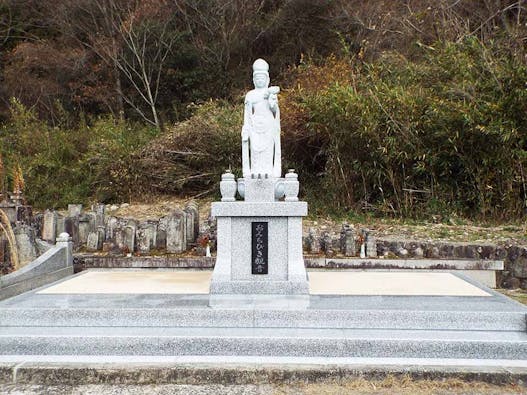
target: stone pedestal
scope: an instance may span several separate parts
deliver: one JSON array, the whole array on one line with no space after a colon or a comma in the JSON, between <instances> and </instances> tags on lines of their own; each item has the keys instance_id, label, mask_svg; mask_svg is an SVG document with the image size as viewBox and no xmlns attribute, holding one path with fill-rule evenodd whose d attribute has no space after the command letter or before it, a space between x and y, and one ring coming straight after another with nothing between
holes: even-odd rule
<instances>
[{"instance_id":1,"label":"stone pedestal","mask_svg":"<svg viewBox=\"0 0 527 395\"><path fill-rule=\"evenodd\" d=\"M277 303L281 307L307 307L309 294L309 286L302 253L302 217L307 215L307 202L287 202L279 201L257 202L237 201L235 202L216 202L212 204L211 215L217 218L217 259L211 282L209 304L213 307L239 306L244 303L261 304L268 307L270 303ZM262 252L261 259L256 255Z\"/></svg>"}]
</instances>

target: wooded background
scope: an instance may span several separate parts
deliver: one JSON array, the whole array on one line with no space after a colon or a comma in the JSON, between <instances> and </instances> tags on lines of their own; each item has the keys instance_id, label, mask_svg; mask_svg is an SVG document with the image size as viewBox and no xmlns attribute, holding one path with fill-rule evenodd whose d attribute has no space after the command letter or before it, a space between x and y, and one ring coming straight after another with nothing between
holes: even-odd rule
<instances>
[{"instance_id":1,"label":"wooded background","mask_svg":"<svg viewBox=\"0 0 527 395\"><path fill-rule=\"evenodd\" d=\"M231 165L239 173L241 120L243 93L251 87L251 63L260 56L270 62L272 83L281 86L282 137L285 167L294 167L301 176L304 196L321 212L345 213L366 211L382 215L413 217L455 214L469 217L508 220L524 218L526 206L527 117L526 66L527 12L525 0L408 0L402 1L321 0L0 0L0 133L3 188L11 188L19 167L24 176L28 200L38 207L60 207L72 202L139 200L166 193L187 196L216 195L220 174Z\"/></svg>"}]
</instances>

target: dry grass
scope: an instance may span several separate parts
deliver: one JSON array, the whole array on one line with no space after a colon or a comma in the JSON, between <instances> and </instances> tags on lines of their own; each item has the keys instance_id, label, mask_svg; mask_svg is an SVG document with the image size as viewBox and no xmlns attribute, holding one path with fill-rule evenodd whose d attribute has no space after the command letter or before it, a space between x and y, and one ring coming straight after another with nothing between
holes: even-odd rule
<instances>
[{"instance_id":1,"label":"dry grass","mask_svg":"<svg viewBox=\"0 0 527 395\"><path fill-rule=\"evenodd\" d=\"M380 380L368 380L361 378L333 383L329 382L308 384L303 383L283 384L205 384L199 385L155 384L145 385L123 384L59 385L50 386L25 384L11 385L0 385L0 391L4 394L25 394L29 395L38 394L81 394L85 395L114 394L140 395L145 394L165 394L176 395L180 394L211 395L338 395L351 394L408 395L427 395L468 394L481 395L526 394L526 388L516 385L496 385L479 382L467 382L455 379L435 380L413 380L407 377L390 377Z\"/></svg>"},{"instance_id":2,"label":"dry grass","mask_svg":"<svg viewBox=\"0 0 527 395\"><path fill-rule=\"evenodd\" d=\"M420 394L424 395L455 394L483 394L487 395L494 394L527 394L527 388L517 385L497 385L480 382L470 382L457 379L431 380L415 380L407 376L399 377L389 376L381 380L370 380L363 378L359 378L351 380L345 380L341 382L327 383L299 384L295 386L280 386L275 389L274 395L318 395L351 394L369 394L392 395L396 394L407 395L411 395Z\"/></svg>"},{"instance_id":3,"label":"dry grass","mask_svg":"<svg viewBox=\"0 0 527 395\"><path fill-rule=\"evenodd\" d=\"M527 291L519 289L510 290L508 289L498 289L496 290L515 300L523 304L527 304Z\"/></svg>"},{"instance_id":4,"label":"dry grass","mask_svg":"<svg viewBox=\"0 0 527 395\"><path fill-rule=\"evenodd\" d=\"M356 220L344 219L338 220L326 218L311 219L304 221L304 228L314 227L321 231L340 232L342 223L346 222L352 225L358 230L362 228L369 228L376 237L403 240L440 241L498 244L510 243L523 245L527 244L527 234L524 226L499 225L491 226L481 225L472 223L468 224L454 224L434 223L423 221L405 221L396 219L362 218Z\"/></svg>"},{"instance_id":5,"label":"dry grass","mask_svg":"<svg viewBox=\"0 0 527 395\"><path fill-rule=\"evenodd\" d=\"M172 196L163 196L154 198L154 200L146 202L136 202L124 207L120 207L114 211L109 211L108 214L119 217L132 218L139 220L157 219L169 214L173 210L178 209L182 210L188 202L195 199L187 198L180 198ZM209 217L211 200L201 199L198 203L202 221Z\"/></svg>"}]
</instances>

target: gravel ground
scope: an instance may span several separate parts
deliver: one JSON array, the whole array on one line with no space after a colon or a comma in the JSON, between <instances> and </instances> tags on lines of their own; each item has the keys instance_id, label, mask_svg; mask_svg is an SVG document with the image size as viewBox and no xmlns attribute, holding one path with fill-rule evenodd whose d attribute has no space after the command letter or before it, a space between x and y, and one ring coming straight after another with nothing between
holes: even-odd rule
<instances>
[{"instance_id":1,"label":"gravel ground","mask_svg":"<svg viewBox=\"0 0 527 395\"><path fill-rule=\"evenodd\" d=\"M248 385L238 386L210 385L90 385L68 386L49 386L27 385L7 385L0 388L2 394L9 395L34 395L39 394L62 395L112 395L116 394L137 395L149 394L176 395L271 395L273 390L271 386L264 386Z\"/></svg>"},{"instance_id":2,"label":"gravel ground","mask_svg":"<svg viewBox=\"0 0 527 395\"><path fill-rule=\"evenodd\" d=\"M37 394L70 395L106 395L120 394L133 395L147 394L194 395L325 395L356 394L405 395L424 394L445 395L476 394L480 395L527 394L527 388L513 385L500 386L483 383L469 383L456 380L428 381L397 380L369 381L360 379L349 382L335 384L327 383L316 384L276 385L152 385L94 385L60 386L18 385L8 385L0 386L1 393L8 395Z\"/></svg>"}]
</instances>

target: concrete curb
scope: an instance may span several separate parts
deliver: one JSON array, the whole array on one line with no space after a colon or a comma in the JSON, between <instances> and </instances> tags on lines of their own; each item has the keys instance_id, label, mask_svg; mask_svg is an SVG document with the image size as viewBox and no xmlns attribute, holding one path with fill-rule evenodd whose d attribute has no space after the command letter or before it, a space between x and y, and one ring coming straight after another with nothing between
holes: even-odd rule
<instances>
[{"instance_id":1,"label":"concrete curb","mask_svg":"<svg viewBox=\"0 0 527 395\"><path fill-rule=\"evenodd\" d=\"M127 363L65 363L23 362L18 364L10 363L0 363L0 384L76 385L85 384L180 384L193 385L216 384L286 384L302 382L320 383L345 381L358 378L379 380L389 376L400 377L409 377L415 380L437 380L453 378L469 382L477 381L498 385L513 384L527 386L527 368L523 367L502 368L500 367L416 365L319 365L297 364L288 365L270 364L221 364Z\"/></svg>"},{"instance_id":2,"label":"concrete curb","mask_svg":"<svg viewBox=\"0 0 527 395\"><path fill-rule=\"evenodd\" d=\"M466 259L372 259L350 258L325 258L304 256L306 268L321 269L391 269L410 270L421 269L430 270L434 269L447 270L481 270L500 271L504 269L504 262L500 260ZM74 254L74 264L76 272L92 268L166 268L209 269L214 268L216 257L191 256L185 257L168 255L164 256L133 256L129 257L96 255L92 254Z\"/></svg>"}]
</instances>

